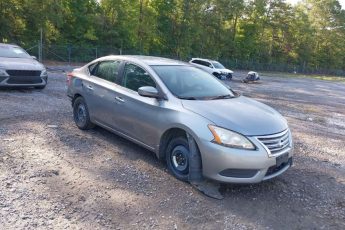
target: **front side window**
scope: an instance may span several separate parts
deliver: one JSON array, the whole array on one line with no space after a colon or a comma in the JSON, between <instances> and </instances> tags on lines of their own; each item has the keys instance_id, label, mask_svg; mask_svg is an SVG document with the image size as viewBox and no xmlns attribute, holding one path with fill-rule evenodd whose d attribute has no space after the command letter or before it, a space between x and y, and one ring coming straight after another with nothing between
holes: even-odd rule
<instances>
[{"instance_id":1,"label":"front side window","mask_svg":"<svg viewBox=\"0 0 345 230\"><path fill-rule=\"evenodd\" d=\"M217 69L225 69L225 67L220 63L215 61L211 63L213 64L213 66Z\"/></svg>"},{"instance_id":2,"label":"front side window","mask_svg":"<svg viewBox=\"0 0 345 230\"><path fill-rule=\"evenodd\" d=\"M133 64L126 64L124 71L123 83L121 84L125 87L134 91L138 91L139 88L145 86L149 86L156 87L156 85L154 81L147 72L143 69Z\"/></svg>"},{"instance_id":3,"label":"front side window","mask_svg":"<svg viewBox=\"0 0 345 230\"><path fill-rule=\"evenodd\" d=\"M235 97L234 93L224 85L220 82L213 76L197 68L190 66L152 66L152 67L170 91L173 94L177 97L181 99L196 100L205 100L214 99L231 98Z\"/></svg>"},{"instance_id":4,"label":"front side window","mask_svg":"<svg viewBox=\"0 0 345 230\"><path fill-rule=\"evenodd\" d=\"M115 82L116 77L117 77L120 64L120 61L106 61L99 63L92 71L92 73L93 75L103 79L111 82Z\"/></svg>"}]
</instances>

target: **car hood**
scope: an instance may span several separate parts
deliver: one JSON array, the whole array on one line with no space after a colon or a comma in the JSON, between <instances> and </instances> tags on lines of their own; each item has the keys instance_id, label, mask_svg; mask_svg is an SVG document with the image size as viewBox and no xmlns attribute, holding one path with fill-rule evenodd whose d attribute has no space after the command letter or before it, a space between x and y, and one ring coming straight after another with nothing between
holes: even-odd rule
<instances>
[{"instance_id":1,"label":"car hood","mask_svg":"<svg viewBox=\"0 0 345 230\"><path fill-rule=\"evenodd\" d=\"M233 73L233 71L228 69L216 69L220 72L227 73Z\"/></svg>"},{"instance_id":2,"label":"car hood","mask_svg":"<svg viewBox=\"0 0 345 230\"><path fill-rule=\"evenodd\" d=\"M40 63L34 59L28 58L10 58L0 57L0 68L6 69L9 70L42 70L46 68Z\"/></svg>"},{"instance_id":3,"label":"car hood","mask_svg":"<svg viewBox=\"0 0 345 230\"><path fill-rule=\"evenodd\" d=\"M248 98L242 96L230 99L212 100L182 100L182 104L186 109L196 113L206 118L218 126L249 136L269 135L280 132L288 128L286 120L276 111L270 107L264 104Z\"/></svg>"}]
</instances>

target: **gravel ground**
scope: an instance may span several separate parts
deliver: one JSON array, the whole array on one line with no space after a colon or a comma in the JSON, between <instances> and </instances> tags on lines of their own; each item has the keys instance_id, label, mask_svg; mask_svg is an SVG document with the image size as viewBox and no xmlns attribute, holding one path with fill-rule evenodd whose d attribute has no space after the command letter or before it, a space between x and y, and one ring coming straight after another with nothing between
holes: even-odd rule
<instances>
[{"instance_id":1,"label":"gravel ground","mask_svg":"<svg viewBox=\"0 0 345 230\"><path fill-rule=\"evenodd\" d=\"M259 100L270 105L282 113L289 122L295 141L295 166L278 178L263 183L251 185L222 185L221 190L225 198L221 201L204 196L186 183L177 180L168 173L165 164L157 160L153 154L142 148L101 128L88 131L82 131L76 128L72 119L71 105L65 94L65 76L58 72L51 72L48 86L43 90L0 90L0 229L7 229L345 229L345 84L341 83L307 79L262 77L262 82L255 84L242 84L237 76L228 84L245 95Z\"/></svg>"}]
</instances>

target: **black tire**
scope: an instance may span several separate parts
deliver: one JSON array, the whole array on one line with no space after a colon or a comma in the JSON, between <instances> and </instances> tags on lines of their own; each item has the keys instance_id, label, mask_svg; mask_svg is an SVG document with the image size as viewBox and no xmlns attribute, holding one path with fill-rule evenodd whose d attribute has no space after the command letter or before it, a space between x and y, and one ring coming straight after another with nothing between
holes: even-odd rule
<instances>
[{"instance_id":1,"label":"black tire","mask_svg":"<svg viewBox=\"0 0 345 230\"><path fill-rule=\"evenodd\" d=\"M219 79L221 79L221 75L217 73L213 73L213 75Z\"/></svg>"},{"instance_id":2,"label":"black tire","mask_svg":"<svg viewBox=\"0 0 345 230\"><path fill-rule=\"evenodd\" d=\"M184 137L176 137L171 140L168 145L166 154L166 158L167 166L170 172L178 179L182 181L188 181L189 175L189 168L190 156L188 140Z\"/></svg>"},{"instance_id":3,"label":"black tire","mask_svg":"<svg viewBox=\"0 0 345 230\"><path fill-rule=\"evenodd\" d=\"M83 97L79 97L75 99L73 105L73 117L76 124L79 129L84 130L92 129L95 125L91 122L87 105Z\"/></svg>"},{"instance_id":4,"label":"black tire","mask_svg":"<svg viewBox=\"0 0 345 230\"><path fill-rule=\"evenodd\" d=\"M47 86L45 85L41 85L43 86L35 86L35 89L43 89Z\"/></svg>"},{"instance_id":5,"label":"black tire","mask_svg":"<svg viewBox=\"0 0 345 230\"><path fill-rule=\"evenodd\" d=\"M227 75L227 79L230 80L232 79L232 74L230 73Z\"/></svg>"}]
</instances>

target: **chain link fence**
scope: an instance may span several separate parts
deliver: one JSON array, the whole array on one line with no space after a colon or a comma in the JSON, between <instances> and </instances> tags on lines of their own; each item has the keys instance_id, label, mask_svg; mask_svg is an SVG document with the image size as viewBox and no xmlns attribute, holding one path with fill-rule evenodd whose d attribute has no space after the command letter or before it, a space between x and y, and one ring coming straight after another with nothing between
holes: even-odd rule
<instances>
[{"instance_id":1,"label":"chain link fence","mask_svg":"<svg viewBox=\"0 0 345 230\"><path fill-rule=\"evenodd\" d=\"M40 61L45 63L56 62L63 63L71 65L73 63L86 63L103 56L110 55L138 55L142 54L147 55L158 56L176 59L176 56L158 53L143 53L136 50L124 50L114 47L97 47L85 46L63 45L42 45L38 44L32 46L24 47L30 54L37 57ZM302 65L296 65L284 63L260 63L253 60L225 59L218 60L229 69L243 70L283 72L306 74L320 74L341 76L345 76L345 70L323 69L301 64ZM186 62L190 60L182 60Z\"/></svg>"}]
</instances>

